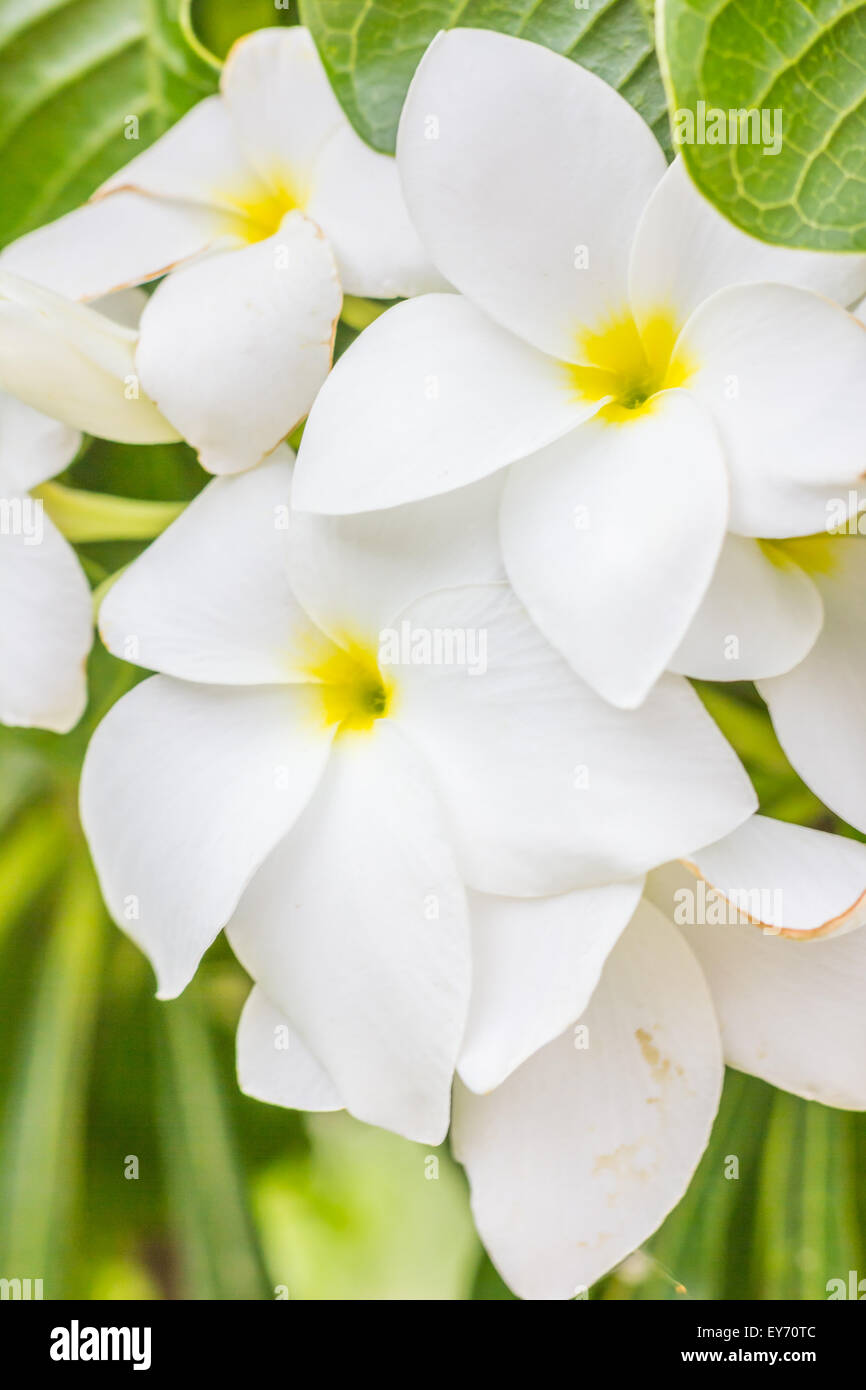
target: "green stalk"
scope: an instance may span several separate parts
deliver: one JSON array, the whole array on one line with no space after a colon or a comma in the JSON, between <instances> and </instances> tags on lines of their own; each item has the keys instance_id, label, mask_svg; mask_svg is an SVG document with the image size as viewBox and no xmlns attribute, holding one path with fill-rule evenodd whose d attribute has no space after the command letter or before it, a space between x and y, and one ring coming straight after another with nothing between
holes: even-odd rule
<instances>
[{"instance_id":1,"label":"green stalk","mask_svg":"<svg viewBox=\"0 0 866 1390\"><path fill-rule=\"evenodd\" d=\"M387 309L391 306L389 302L379 301L348 295L344 295L341 313L340 317L349 327L359 332L366 328Z\"/></svg>"},{"instance_id":2,"label":"green stalk","mask_svg":"<svg viewBox=\"0 0 866 1390\"><path fill-rule=\"evenodd\" d=\"M49 482L34 489L34 496L41 499L49 517L67 539L73 542L150 540L154 538L182 513L187 504L182 502L165 502L147 501L91 492Z\"/></svg>"}]
</instances>

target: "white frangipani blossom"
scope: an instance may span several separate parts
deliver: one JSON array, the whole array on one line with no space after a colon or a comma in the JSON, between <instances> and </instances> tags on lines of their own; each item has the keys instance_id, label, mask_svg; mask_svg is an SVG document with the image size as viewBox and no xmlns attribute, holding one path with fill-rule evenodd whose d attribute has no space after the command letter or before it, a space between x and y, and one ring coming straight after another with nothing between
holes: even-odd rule
<instances>
[{"instance_id":1,"label":"white frangipani blossom","mask_svg":"<svg viewBox=\"0 0 866 1390\"><path fill-rule=\"evenodd\" d=\"M767 703L777 735L788 758L801 777L829 807L864 834L866 829L866 688L866 513L856 511L859 495L853 492L829 500L823 532L768 547L775 560L799 572L799 584L809 581L821 607L821 631L805 658L791 668L758 682L759 691ZM866 299L855 310L859 321L866 321ZM743 592L744 607L751 597Z\"/></svg>"},{"instance_id":2,"label":"white frangipani blossom","mask_svg":"<svg viewBox=\"0 0 866 1390\"><path fill-rule=\"evenodd\" d=\"M447 1130L451 1080L468 1019L474 894L531 899L586 890L593 905L587 973L597 966L634 909L645 870L730 832L754 811L755 796L739 763L684 680L667 675L638 712L616 711L588 688L540 635L501 577L494 523L498 478L449 497L368 517L331 520L288 513L292 461L286 448L242 476L215 480L113 586L100 609L100 630L109 649L159 673L118 702L93 736L82 775L82 817L109 909L154 963L162 998L181 991L222 926L240 959L303 1043L305 1079L314 1092L324 1074L355 1116L431 1143ZM484 662L471 663L412 646L385 663L386 642L401 635L483 637ZM542 1042L531 1027L514 1058ZM555 1019L561 1027L572 1007L570 993Z\"/></svg>"},{"instance_id":3,"label":"white frangipani blossom","mask_svg":"<svg viewBox=\"0 0 866 1390\"><path fill-rule=\"evenodd\" d=\"M816 642L804 659L786 673L756 683L767 704L778 739L795 770L826 805L861 832L866 833L866 578L866 539L856 528L866 526L863 516L851 519L851 530L838 535L821 535L785 543L786 559L808 574L822 603L823 623Z\"/></svg>"},{"instance_id":4,"label":"white frangipani blossom","mask_svg":"<svg viewBox=\"0 0 866 1390\"><path fill-rule=\"evenodd\" d=\"M578 65L533 43L486 31L457 30L438 36L419 65L401 116L397 157L408 207L428 252L459 294L423 296L386 312L341 358L317 399L300 451L294 502L301 510L343 514L390 507L447 492L508 466L499 526L508 578L535 621L581 676L615 704L635 707L667 666L692 675L746 679L777 676L795 665L813 645L822 620L820 598L808 578L761 543L823 530L828 498L858 494L863 468L861 392L866 373L866 334L847 309L866 288L866 258L823 255L768 247L734 228L694 189L679 159L669 169L650 129L615 91ZM732 663L723 636L742 632L740 652Z\"/></svg>"},{"instance_id":5,"label":"white frangipani blossom","mask_svg":"<svg viewBox=\"0 0 866 1390\"><path fill-rule=\"evenodd\" d=\"M77 723L86 705L86 660L92 644L93 624L90 588L73 550L45 513L41 500L32 496L30 490L63 471L78 451L81 437L73 430L35 411L15 398L0 391L0 677L0 723L66 732Z\"/></svg>"},{"instance_id":6,"label":"white frangipani blossom","mask_svg":"<svg viewBox=\"0 0 866 1390\"><path fill-rule=\"evenodd\" d=\"M529 900L469 893L472 989L453 1097L451 1143L467 1170L478 1231L507 1283L524 1298L563 1299L592 1284L646 1239L683 1195L708 1139L719 1099L725 1062L802 1096L842 1108L866 1109L864 1074L866 950L866 847L846 839L755 816L723 840L693 855L691 864L669 864L649 875L642 899L640 881ZM258 976L238 1030L238 1074L242 1089L265 1102L304 1109L333 1110L347 1104L338 1078L306 1044L285 1004L280 972ZM265 898L253 884L229 930L237 946L254 927Z\"/></svg>"},{"instance_id":7,"label":"white frangipani blossom","mask_svg":"<svg viewBox=\"0 0 866 1390\"><path fill-rule=\"evenodd\" d=\"M135 363L143 388L214 473L236 472L260 461L306 414L329 369L342 293L392 298L441 287L444 283L424 253L404 206L395 161L368 148L351 127L330 87L311 37L302 27L260 29L235 43L221 73L220 93L200 102L158 141L111 177L87 205L11 244L0 257L0 267L75 299L92 299L166 275L144 311Z\"/></svg>"},{"instance_id":8,"label":"white frangipani blossom","mask_svg":"<svg viewBox=\"0 0 866 1390\"><path fill-rule=\"evenodd\" d=\"M111 313L74 302L59 294L0 269L0 387L34 409L78 430L126 443L154 443L176 441L179 435L140 388L135 361L138 330L112 316L126 306L120 295L109 297Z\"/></svg>"}]
</instances>

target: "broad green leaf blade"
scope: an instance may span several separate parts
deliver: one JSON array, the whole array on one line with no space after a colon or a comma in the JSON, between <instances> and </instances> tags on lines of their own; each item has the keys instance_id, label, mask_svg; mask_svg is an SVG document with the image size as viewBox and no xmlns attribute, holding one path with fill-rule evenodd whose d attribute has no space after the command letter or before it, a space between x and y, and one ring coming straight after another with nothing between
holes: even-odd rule
<instances>
[{"instance_id":1,"label":"broad green leaf blade","mask_svg":"<svg viewBox=\"0 0 866 1390\"><path fill-rule=\"evenodd\" d=\"M697 187L736 225L760 239L792 247L839 252L866 251L866 2L857 0L762 0L746 5L739 0L660 0L656 7L658 48L676 131L686 137L680 148ZM750 130L748 143L742 143L738 120L730 121L729 112L763 111L764 129ZM774 120L782 142L775 154ZM724 113L724 127L712 113ZM726 143L709 143L724 134Z\"/></svg>"},{"instance_id":2,"label":"broad green leaf blade","mask_svg":"<svg viewBox=\"0 0 866 1390\"><path fill-rule=\"evenodd\" d=\"M764 1140L754 1248L760 1298L800 1300L827 1299L830 1279L848 1279L848 1270L862 1270L866 1243L854 1199L859 1176L850 1118L847 1114L776 1091Z\"/></svg>"},{"instance_id":3,"label":"broad green leaf blade","mask_svg":"<svg viewBox=\"0 0 866 1390\"><path fill-rule=\"evenodd\" d=\"M66 1263L81 1164L86 1085L106 934L105 917L93 871L82 850L76 847L57 903L31 1016L22 1041L4 1120L0 1174L0 1267L6 1277L44 1279L44 1298L58 1298L70 1295L65 1286Z\"/></svg>"},{"instance_id":4,"label":"broad green leaf blade","mask_svg":"<svg viewBox=\"0 0 866 1390\"><path fill-rule=\"evenodd\" d=\"M188 45L178 24L178 0L0 0L0 159L3 169L4 196L0 204L0 245L84 202L98 184L149 144L193 104L216 88L217 74Z\"/></svg>"},{"instance_id":5,"label":"broad green leaf blade","mask_svg":"<svg viewBox=\"0 0 866 1390\"><path fill-rule=\"evenodd\" d=\"M411 78L425 50L438 31L456 26L494 29L537 42L581 63L617 89L647 120L666 149L670 149L664 94L645 7L640 0L588 0L580 7L571 0L430 0L417 7L408 7L404 0L300 0L300 18L312 31L335 90L344 110L362 138L379 151L393 153L400 112Z\"/></svg>"},{"instance_id":6,"label":"broad green leaf blade","mask_svg":"<svg viewBox=\"0 0 866 1390\"><path fill-rule=\"evenodd\" d=\"M227 1118L223 1087L236 1084L233 1076L223 1077L217 1068L207 1028L192 985L183 999L160 1005L158 1013L162 1035L160 1105L165 1164L173 1219L180 1238L185 1297L198 1300L263 1300L272 1296L247 1201L244 1179Z\"/></svg>"}]
</instances>

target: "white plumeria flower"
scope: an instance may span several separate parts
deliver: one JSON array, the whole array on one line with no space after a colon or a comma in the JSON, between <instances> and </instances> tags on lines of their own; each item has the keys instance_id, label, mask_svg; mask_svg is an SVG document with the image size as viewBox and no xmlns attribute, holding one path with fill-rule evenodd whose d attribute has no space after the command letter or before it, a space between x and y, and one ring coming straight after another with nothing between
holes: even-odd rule
<instances>
[{"instance_id":1,"label":"white plumeria flower","mask_svg":"<svg viewBox=\"0 0 866 1390\"><path fill-rule=\"evenodd\" d=\"M759 682L759 691L767 703L779 741L796 771L829 807L861 832L866 834L866 781L862 773L866 758L866 514L853 515L849 499L842 496L829 509L823 534L781 544L785 564L795 565L810 578L820 598L824 618L819 637L805 658L789 672ZM856 308L857 319L866 320L866 299Z\"/></svg>"},{"instance_id":2,"label":"white plumeria flower","mask_svg":"<svg viewBox=\"0 0 866 1390\"><path fill-rule=\"evenodd\" d=\"M822 630L808 655L789 672L758 682L758 690L767 703L777 736L791 764L818 797L849 824L866 834L866 558L866 537L857 533L857 526L866 527L863 516L850 521L851 533L820 535L784 543L785 562L798 566L819 593L823 611Z\"/></svg>"},{"instance_id":3,"label":"white plumeria flower","mask_svg":"<svg viewBox=\"0 0 866 1390\"><path fill-rule=\"evenodd\" d=\"M353 132L332 91L312 40L305 28L261 29L236 42L221 73L220 94L201 101L157 142L110 178L86 206L22 238L4 251L0 266L74 299L90 299L173 272L155 292L142 318L136 365L144 389L181 434L198 450L203 466L214 473L235 472L258 462L306 415L330 365L342 292L391 298L443 286L408 220L394 159L374 152Z\"/></svg>"},{"instance_id":4,"label":"white plumeria flower","mask_svg":"<svg viewBox=\"0 0 866 1390\"><path fill-rule=\"evenodd\" d=\"M721 1090L724 1062L801 1096L845 1109L866 1109L866 1017L862 1005L866 968L866 847L843 838L755 816L725 839L695 855L690 866L670 864L650 875L642 901L640 882L520 900L469 893L472 991L453 1100L452 1139L455 1154L467 1167L478 1231L506 1282L524 1298L563 1299L591 1285L645 1240L684 1194L709 1136ZM286 959L272 950L243 1011L238 1032L238 1076L244 1091L271 1104L330 1111L347 1104L341 1082L298 1032L281 978ZM267 866L243 899L230 932L240 950L281 895L276 866Z\"/></svg>"},{"instance_id":5,"label":"white plumeria flower","mask_svg":"<svg viewBox=\"0 0 866 1390\"><path fill-rule=\"evenodd\" d=\"M74 551L47 516L40 500L29 491L64 470L78 451L81 437L73 430L39 413L7 394L0 392L0 673L0 723L66 732L78 722L86 703L85 663L92 644L93 621L90 589Z\"/></svg>"},{"instance_id":6,"label":"white plumeria flower","mask_svg":"<svg viewBox=\"0 0 866 1390\"><path fill-rule=\"evenodd\" d=\"M409 211L433 261L461 294L424 296L386 312L345 353L317 399L300 451L294 505L315 512L344 513L390 507L455 489L510 464L501 510L501 536L508 578L538 625L582 677L618 706L637 706L667 665L689 674L753 679L786 671L810 649L820 625L820 602L795 569L771 564L758 541L822 530L827 498L857 487L863 470L861 391L866 371L866 334L846 309L866 288L866 258L796 252L764 245L730 226L695 190L679 160L670 169L649 127L615 91L578 65L535 44L490 32L458 30L437 37L420 64L401 114L397 158ZM735 671L718 631L743 635Z\"/></svg>"},{"instance_id":7,"label":"white plumeria flower","mask_svg":"<svg viewBox=\"0 0 866 1390\"><path fill-rule=\"evenodd\" d=\"M83 305L0 269L0 387L34 409L78 430L126 443L152 443L176 441L180 437L140 387L135 362L138 330L113 315L130 313L128 296L112 296L105 306L110 312Z\"/></svg>"},{"instance_id":8,"label":"white plumeria flower","mask_svg":"<svg viewBox=\"0 0 866 1390\"><path fill-rule=\"evenodd\" d=\"M604 886L621 927L632 912L644 870L730 832L754 811L755 796L736 757L683 679L666 676L639 712L615 711L586 686L541 636L501 578L491 504L496 478L458 497L344 522L288 515L291 457L283 447L264 465L236 478L214 480L109 590L100 612L100 630L110 650L158 673L115 705L92 739L81 779L82 818L111 915L151 957L162 998L182 991L212 939L227 922L235 950L358 1117L427 1142L439 1142L447 1130L451 1079L466 1024L470 978L470 924L464 884L476 893L530 897ZM435 640L448 634L476 640L484 661L437 660Z\"/></svg>"}]
</instances>

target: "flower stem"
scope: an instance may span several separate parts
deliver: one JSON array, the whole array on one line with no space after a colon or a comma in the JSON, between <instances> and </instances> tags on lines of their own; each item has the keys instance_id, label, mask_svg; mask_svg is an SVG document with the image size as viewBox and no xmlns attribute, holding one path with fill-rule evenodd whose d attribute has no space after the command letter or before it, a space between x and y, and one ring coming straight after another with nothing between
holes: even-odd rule
<instances>
[{"instance_id":1,"label":"flower stem","mask_svg":"<svg viewBox=\"0 0 866 1390\"><path fill-rule=\"evenodd\" d=\"M376 319L391 306L392 301L378 301L344 294L341 312L341 319L351 328L360 332Z\"/></svg>"},{"instance_id":2,"label":"flower stem","mask_svg":"<svg viewBox=\"0 0 866 1390\"><path fill-rule=\"evenodd\" d=\"M72 542L134 540L152 540L181 514L187 504L183 502L146 501L80 490L56 483L45 483L33 490L34 496L42 500L47 514L65 537Z\"/></svg>"}]
</instances>

